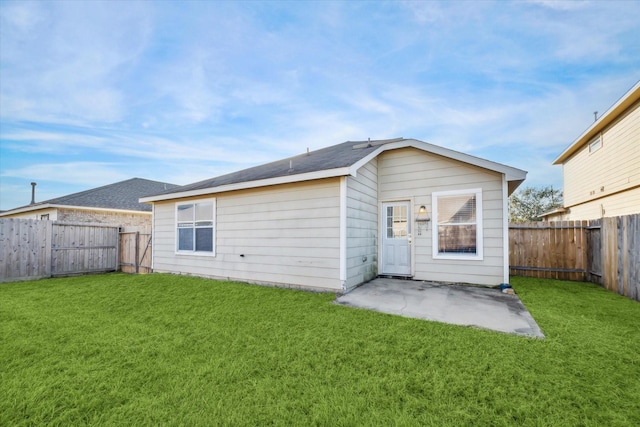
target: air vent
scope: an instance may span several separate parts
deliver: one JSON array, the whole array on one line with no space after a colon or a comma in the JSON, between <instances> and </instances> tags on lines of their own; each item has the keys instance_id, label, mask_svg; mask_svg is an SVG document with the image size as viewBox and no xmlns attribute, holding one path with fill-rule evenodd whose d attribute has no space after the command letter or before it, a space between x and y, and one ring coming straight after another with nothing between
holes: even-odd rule
<instances>
[{"instance_id":1,"label":"air vent","mask_svg":"<svg viewBox=\"0 0 640 427\"><path fill-rule=\"evenodd\" d=\"M357 144L352 147L354 149L359 149L382 145L389 143L402 141L404 140L403 136L398 138L382 140L355 141L349 141Z\"/></svg>"}]
</instances>

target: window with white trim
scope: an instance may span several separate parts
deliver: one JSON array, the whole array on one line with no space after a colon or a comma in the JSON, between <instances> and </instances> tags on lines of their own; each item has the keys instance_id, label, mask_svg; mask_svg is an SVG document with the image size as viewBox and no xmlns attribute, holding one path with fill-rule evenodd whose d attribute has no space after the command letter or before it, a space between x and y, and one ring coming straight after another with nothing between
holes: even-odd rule
<instances>
[{"instance_id":1,"label":"window with white trim","mask_svg":"<svg viewBox=\"0 0 640 427\"><path fill-rule=\"evenodd\" d=\"M176 251L179 253L187 253L207 255L214 255L215 251L215 199L192 201L188 203L176 203Z\"/></svg>"},{"instance_id":2,"label":"window with white trim","mask_svg":"<svg viewBox=\"0 0 640 427\"><path fill-rule=\"evenodd\" d=\"M601 135L598 135L598 136L591 141L590 140L589 147L589 151L590 153L596 151L602 147L602 139Z\"/></svg>"},{"instance_id":3,"label":"window with white trim","mask_svg":"<svg viewBox=\"0 0 640 427\"><path fill-rule=\"evenodd\" d=\"M432 193L433 213L433 258L458 259L474 259L481 260L483 256L482 203L482 189L471 189L463 190L436 192Z\"/></svg>"}]
</instances>

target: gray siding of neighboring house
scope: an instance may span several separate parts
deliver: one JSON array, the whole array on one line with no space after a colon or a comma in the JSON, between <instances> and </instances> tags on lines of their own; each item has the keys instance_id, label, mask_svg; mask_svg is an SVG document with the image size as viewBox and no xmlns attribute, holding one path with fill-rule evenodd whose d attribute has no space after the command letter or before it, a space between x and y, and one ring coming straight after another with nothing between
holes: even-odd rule
<instances>
[{"instance_id":1,"label":"gray siding of neighboring house","mask_svg":"<svg viewBox=\"0 0 640 427\"><path fill-rule=\"evenodd\" d=\"M339 254L340 250L340 178L331 178L319 180L279 185L155 203L154 246L154 271L195 275L256 283L330 290L341 290ZM175 237L176 233L176 202L216 198L216 256L205 256L177 254Z\"/></svg>"},{"instance_id":2,"label":"gray siding of neighboring house","mask_svg":"<svg viewBox=\"0 0 640 427\"><path fill-rule=\"evenodd\" d=\"M357 171L357 177L347 177L347 269L346 288L350 289L357 285L375 278L378 273L377 247L378 243L378 204L377 189L378 185L377 172L377 159L374 159Z\"/></svg>"}]
</instances>

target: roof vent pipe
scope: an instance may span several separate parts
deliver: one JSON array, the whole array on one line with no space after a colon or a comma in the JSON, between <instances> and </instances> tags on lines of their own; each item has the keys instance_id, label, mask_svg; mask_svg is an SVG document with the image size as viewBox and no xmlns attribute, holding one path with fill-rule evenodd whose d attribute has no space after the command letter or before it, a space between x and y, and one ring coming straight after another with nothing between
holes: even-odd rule
<instances>
[{"instance_id":1,"label":"roof vent pipe","mask_svg":"<svg viewBox=\"0 0 640 427\"><path fill-rule=\"evenodd\" d=\"M598 117L598 111L594 111L594 122L597 121Z\"/></svg>"},{"instance_id":2,"label":"roof vent pipe","mask_svg":"<svg viewBox=\"0 0 640 427\"><path fill-rule=\"evenodd\" d=\"M32 195L30 204L32 205L35 204L35 188L37 184L36 182L31 182L32 190Z\"/></svg>"}]
</instances>

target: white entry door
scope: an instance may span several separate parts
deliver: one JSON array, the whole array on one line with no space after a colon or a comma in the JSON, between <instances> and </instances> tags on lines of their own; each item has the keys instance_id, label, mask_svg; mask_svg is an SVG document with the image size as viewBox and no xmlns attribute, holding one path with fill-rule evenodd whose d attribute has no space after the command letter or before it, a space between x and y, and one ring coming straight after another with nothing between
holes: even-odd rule
<instances>
[{"instance_id":1,"label":"white entry door","mask_svg":"<svg viewBox=\"0 0 640 427\"><path fill-rule=\"evenodd\" d=\"M382 207L382 215L383 221L381 229L382 253L382 270L381 274L398 275L411 275L411 252L410 245L411 241L410 218L410 202L394 202L392 203L384 203Z\"/></svg>"}]
</instances>

